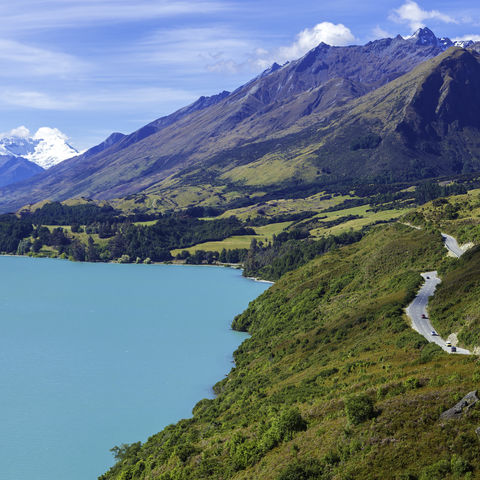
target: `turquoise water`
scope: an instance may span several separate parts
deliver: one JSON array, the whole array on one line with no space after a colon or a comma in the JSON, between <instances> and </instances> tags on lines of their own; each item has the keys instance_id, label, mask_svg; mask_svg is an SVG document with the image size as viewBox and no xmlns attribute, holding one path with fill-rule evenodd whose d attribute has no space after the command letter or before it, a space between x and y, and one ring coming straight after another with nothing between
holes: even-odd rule
<instances>
[{"instance_id":1,"label":"turquoise water","mask_svg":"<svg viewBox=\"0 0 480 480\"><path fill-rule=\"evenodd\" d=\"M243 278L240 271L226 268L155 265L128 265L73 263L68 261L11 257L0 257L0 480L82 480L95 479L113 464L109 450L112 446L146 439L167 425L180 419L190 417L192 408L201 398L212 397L211 386L230 371L233 351L246 336L230 330L231 319L269 286Z\"/></svg>"}]
</instances>

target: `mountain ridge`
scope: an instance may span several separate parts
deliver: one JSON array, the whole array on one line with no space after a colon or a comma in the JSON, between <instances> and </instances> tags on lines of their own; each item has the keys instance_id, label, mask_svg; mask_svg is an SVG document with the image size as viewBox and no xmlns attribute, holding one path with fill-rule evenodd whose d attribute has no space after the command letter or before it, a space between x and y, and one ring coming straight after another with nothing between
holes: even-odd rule
<instances>
[{"instance_id":1,"label":"mountain ridge","mask_svg":"<svg viewBox=\"0 0 480 480\"><path fill-rule=\"evenodd\" d=\"M86 153L55 167L31 182L27 181L13 189L3 190L0 208L4 211L47 198L62 200L76 196L109 199L137 193L169 181L168 177L208 162L223 152L277 136L314 115L321 115L332 108L340 106L373 91L408 72L417 65L444 52L440 40L420 43L398 36L393 39L384 39L370 42L363 46L336 47L320 44L301 58L282 66L277 65L231 93L225 92L213 97L201 97L197 102L168 116L154 121L131 134L106 144L95 151ZM424 29L416 37L430 37L429 32Z\"/></svg>"}]
</instances>

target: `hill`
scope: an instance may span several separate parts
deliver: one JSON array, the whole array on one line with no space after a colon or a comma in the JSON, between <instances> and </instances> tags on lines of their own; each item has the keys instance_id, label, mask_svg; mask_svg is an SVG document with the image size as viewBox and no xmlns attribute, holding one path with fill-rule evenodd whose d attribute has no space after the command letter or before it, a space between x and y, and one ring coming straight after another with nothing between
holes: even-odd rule
<instances>
[{"instance_id":1,"label":"hill","mask_svg":"<svg viewBox=\"0 0 480 480\"><path fill-rule=\"evenodd\" d=\"M478 406L455 420L442 420L439 416L469 392L476 389L480 372L475 358L448 355L409 329L403 311L420 284L420 272L437 267L446 256L439 234L398 225L375 229L359 243L333 251L284 276L234 320L233 327L253 334L235 353L236 365L227 377L215 386L216 399L199 401L193 411L193 418L181 421L152 436L145 444L122 445L113 449L118 463L99 479L243 479L260 478L268 480L332 479L432 479L479 478L478 461L480 446L475 430L480 422Z\"/></svg>"}]
</instances>

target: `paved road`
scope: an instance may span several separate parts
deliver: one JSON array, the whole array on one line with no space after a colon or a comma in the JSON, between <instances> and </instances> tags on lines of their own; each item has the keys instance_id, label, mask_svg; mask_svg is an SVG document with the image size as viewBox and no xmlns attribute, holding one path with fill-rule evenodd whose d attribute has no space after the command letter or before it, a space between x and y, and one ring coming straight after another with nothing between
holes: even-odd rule
<instances>
[{"instance_id":1,"label":"paved road","mask_svg":"<svg viewBox=\"0 0 480 480\"><path fill-rule=\"evenodd\" d=\"M443 233L441 233L443 239L445 244L445 247L458 258L465 253L465 251L461 249L457 242L457 240L453 237L447 234Z\"/></svg>"},{"instance_id":2,"label":"paved road","mask_svg":"<svg viewBox=\"0 0 480 480\"><path fill-rule=\"evenodd\" d=\"M412 322L412 327L430 342L434 342L447 352L452 353L450 347L446 347L446 341L437 335L431 335L435 331L428 318L422 318L422 314L428 317L427 308L429 297L433 296L436 286L442 281L438 278L436 270L432 272L426 272L421 274L425 281L425 282L414 300L407 308L407 314L410 318ZM470 354L470 351L457 347L456 353L461 354Z\"/></svg>"}]
</instances>

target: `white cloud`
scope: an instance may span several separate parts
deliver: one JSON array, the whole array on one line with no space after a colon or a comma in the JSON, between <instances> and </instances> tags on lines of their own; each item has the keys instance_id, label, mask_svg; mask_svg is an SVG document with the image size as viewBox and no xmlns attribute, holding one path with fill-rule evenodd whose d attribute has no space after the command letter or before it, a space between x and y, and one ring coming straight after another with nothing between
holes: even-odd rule
<instances>
[{"instance_id":1,"label":"white cloud","mask_svg":"<svg viewBox=\"0 0 480 480\"><path fill-rule=\"evenodd\" d=\"M309 29L307 28L298 34L296 40L292 45L284 47L280 47L275 54L279 61L283 62L289 60L295 59L300 57L319 44L323 42L329 45L338 46L342 46L350 44L354 42L355 38L350 29L342 24L335 24L328 22L322 22Z\"/></svg>"},{"instance_id":2,"label":"white cloud","mask_svg":"<svg viewBox=\"0 0 480 480\"><path fill-rule=\"evenodd\" d=\"M98 0L43 0L40 8L38 0L19 0L13 3L4 1L0 8L0 16L2 20L2 29L20 30L25 29L45 29L61 27L78 27L95 24L108 24L184 15L210 14L227 10L231 8L228 2L217 0Z\"/></svg>"},{"instance_id":3,"label":"white cloud","mask_svg":"<svg viewBox=\"0 0 480 480\"><path fill-rule=\"evenodd\" d=\"M145 61L160 64L184 64L190 69L197 67L203 68L211 64L222 61L228 61L234 58L239 58L247 52L254 50L254 44L248 39L246 35L221 26L186 28L167 31L159 31L145 39L142 43L136 46L132 54Z\"/></svg>"},{"instance_id":4,"label":"white cloud","mask_svg":"<svg viewBox=\"0 0 480 480\"><path fill-rule=\"evenodd\" d=\"M0 106L31 109L36 110L72 111L102 111L107 108L111 111L121 111L127 109L138 108L155 105L163 106L189 103L197 99L199 95L190 92L168 88L136 88L138 89L118 90L114 91L110 89L96 92L79 92L62 95L36 91L12 90L0 90Z\"/></svg>"},{"instance_id":5,"label":"white cloud","mask_svg":"<svg viewBox=\"0 0 480 480\"><path fill-rule=\"evenodd\" d=\"M421 8L418 3L412 0L407 0L402 6L397 9L390 15L390 19L398 23L405 23L409 25L412 30L416 30L419 28L425 27L425 20L437 20L446 23L458 23L458 21L454 18L437 10L432 10L428 11Z\"/></svg>"},{"instance_id":6,"label":"white cloud","mask_svg":"<svg viewBox=\"0 0 480 480\"><path fill-rule=\"evenodd\" d=\"M54 75L60 77L81 72L88 68L86 63L70 55L64 53L52 51L28 45L12 40L4 39L0 39L0 60L2 67L0 70L0 76L47 76Z\"/></svg>"},{"instance_id":7,"label":"white cloud","mask_svg":"<svg viewBox=\"0 0 480 480\"><path fill-rule=\"evenodd\" d=\"M322 42L334 46L342 46L352 44L356 39L349 28L342 24L334 24L330 22L323 22L316 25L312 28L308 28L297 34L296 39L290 46L283 46L266 53L257 51L257 56L253 62L261 68L266 68L274 62L283 63L299 58Z\"/></svg>"},{"instance_id":8,"label":"white cloud","mask_svg":"<svg viewBox=\"0 0 480 480\"><path fill-rule=\"evenodd\" d=\"M21 107L37 110L71 110L78 107L78 103L70 99L69 100L56 98L46 93L29 90L16 90L11 89L7 90L1 90L0 95L0 105L8 106Z\"/></svg>"},{"instance_id":9,"label":"white cloud","mask_svg":"<svg viewBox=\"0 0 480 480\"><path fill-rule=\"evenodd\" d=\"M0 133L0 138L9 137L29 138L31 134L30 130L26 127L24 126L20 126L18 127L13 129L8 132Z\"/></svg>"},{"instance_id":10,"label":"white cloud","mask_svg":"<svg viewBox=\"0 0 480 480\"><path fill-rule=\"evenodd\" d=\"M395 36L395 34L393 34L385 30L378 25L372 30L372 33L375 39L390 38L396 37Z\"/></svg>"},{"instance_id":11,"label":"white cloud","mask_svg":"<svg viewBox=\"0 0 480 480\"><path fill-rule=\"evenodd\" d=\"M476 34L473 34L469 35L465 35L461 37L456 37L452 40L455 41L466 41L471 40L475 42L480 42L480 35Z\"/></svg>"},{"instance_id":12,"label":"white cloud","mask_svg":"<svg viewBox=\"0 0 480 480\"><path fill-rule=\"evenodd\" d=\"M216 34L211 42L210 51L205 48L205 44L201 40L202 53L197 56L204 61L210 61L206 64L209 71L216 72L238 73L240 71L256 71L269 67L273 62L284 63L299 58L322 42L332 45L348 45L356 40L350 29L342 24L335 24L328 22L322 22L312 28L308 28L300 32L292 44L269 50L257 47L246 37L239 36L235 39L223 40Z\"/></svg>"}]
</instances>

